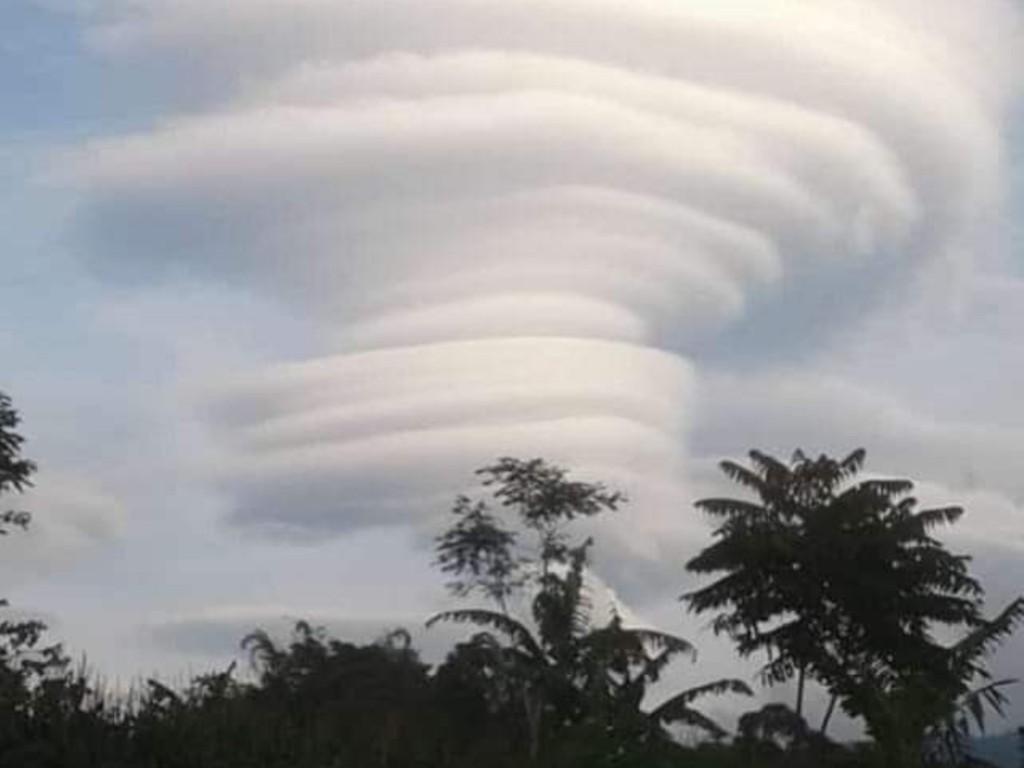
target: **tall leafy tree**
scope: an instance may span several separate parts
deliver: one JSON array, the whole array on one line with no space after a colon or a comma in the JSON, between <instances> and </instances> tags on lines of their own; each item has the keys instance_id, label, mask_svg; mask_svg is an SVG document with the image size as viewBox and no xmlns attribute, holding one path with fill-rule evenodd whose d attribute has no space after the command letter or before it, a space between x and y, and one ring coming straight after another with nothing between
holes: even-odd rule
<instances>
[{"instance_id":1,"label":"tall leafy tree","mask_svg":"<svg viewBox=\"0 0 1024 768\"><path fill-rule=\"evenodd\" d=\"M798 451L789 463L752 450L749 467L729 460L721 464L724 474L751 492L748 498L713 498L699 501L696 506L718 520L714 543L687 564L693 573L722 575L713 583L684 595L692 611L715 613L714 629L732 636L743 656L764 650L770 657L763 671L767 683L798 679L797 714L801 714L805 675L820 681L847 712L863 717L879 742L893 744L901 738L911 745L890 759L895 764L921 745L925 728L950 708L980 670L977 657L970 663L957 663L957 653L937 642L933 631L938 627L963 627L972 632L988 625L995 638L1001 634L981 617L983 588L968 572L968 557L950 552L930 534L935 527L955 522L963 513L959 507L918 510L911 481L884 479L854 480L865 460L863 449L838 460L824 455L813 459ZM921 691L942 692L939 702L916 703L925 724L910 728L906 709L887 721L885 713L898 700L916 697ZM1016 602L1001 615L1013 628L1020 611Z\"/></svg>"}]
</instances>

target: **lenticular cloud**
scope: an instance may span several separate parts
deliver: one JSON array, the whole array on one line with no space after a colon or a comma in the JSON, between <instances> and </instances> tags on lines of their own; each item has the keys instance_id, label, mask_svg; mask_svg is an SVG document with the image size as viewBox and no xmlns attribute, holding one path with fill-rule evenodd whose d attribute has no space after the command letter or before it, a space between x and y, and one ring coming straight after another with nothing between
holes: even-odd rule
<instances>
[{"instance_id":1,"label":"lenticular cloud","mask_svg":"<svg viewBox=\"0 0 1024 768\"><path fill-rule=\"evenodd\" d=\"M1002 38L1014 19L998 2L842 0L246 0L157 0L116 5L92 41L112 57L163 57L196 79L197 105L149 132L91 143L77 157L74 173L85 191L80 217L96 258L137 270L187 268L291 302L330 331L323 357L245 374L218 386L213 418L228 450L219 471L240 522L314 533L415 519L465 483L471 470L499 455L543 455L627 487L647 511L629 524L639 541L676 522L660 519L657 510L672 507L682 472L693 365L688 346L743 318L754 296L852 264L910 265L963 252L999 189L1000 123L1012 74Z\"/></svg>"}]
</instances>

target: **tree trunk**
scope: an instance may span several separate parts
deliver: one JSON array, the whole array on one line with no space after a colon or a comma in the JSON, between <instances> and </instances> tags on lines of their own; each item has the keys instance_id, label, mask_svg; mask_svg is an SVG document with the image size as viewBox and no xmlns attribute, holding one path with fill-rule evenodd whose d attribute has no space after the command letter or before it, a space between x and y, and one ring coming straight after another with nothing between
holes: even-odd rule
<instances>
[{"instance_id":1,"label":"tree trunk","mask_svg":"<svg viewBox=\"0 0 1024 768\"><path fill-rule=\"evenodd\" d=\"M536 763L538 759L542 708L541 698L528 688L523 691L525 710L529 735L529 756L532 763Z\"/></svg>"},{"instance_id":2,"label":"tree trunk","mask_svg":"<svg viewBox=\"0 0 1024 768\"><path fill-rule=\"evenodd\" d=\"M797 716L802 718L803 714L803 710L805 686L805 666L800 666L798 673L797 690L796 707L795 711Z\"/></svg>"},{"instance_id":3,"label":"tree trunk","mask_svg":"<svg viewBox=\"0 0 1024 768\"><path fill-rule=\"evenodd\" d=\"M820 728L820 735L824 737L831 718L833 714L835 706L837 702L837 696L833 694L830 699L829 703Z\"/></svg>"}]
</instances>

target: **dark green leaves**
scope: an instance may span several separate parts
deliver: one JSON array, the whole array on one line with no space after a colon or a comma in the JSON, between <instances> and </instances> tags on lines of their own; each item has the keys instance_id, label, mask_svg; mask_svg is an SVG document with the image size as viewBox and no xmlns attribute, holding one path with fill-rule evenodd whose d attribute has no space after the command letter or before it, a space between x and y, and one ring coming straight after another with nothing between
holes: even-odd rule
<instances>
[{"instance_id":1,"label":"dark green leaves","mask_svg":"<svg viewBox=\"0 0 1024 768\"><path fill-rule=\"evenodd\" d=\"M626 499L622 493L608 489L602 484L569 480L566 470L549 464L541 459L521 460L504 456L494 464L476 471L483 479L483 486L495 486L494 495L503 505L514 508L526 526L541 529L557 524L569 522L580 517L591 517L605 511L614 511Z\"/></svg>"},{"instance_id":2,"label":"dark green leaves","mask_svg":"<svg viewBox=\"0 0 1024 768\"><path fill-rule=\"evenodd\" d=\"M945 722L946 735L961 733L968 714L980 726L984 706L1000 710L1005 681L971 690L972 679L989 680L983 659L1024 619L1024 604L1017 600L990 622L981 618L983 588L968 570L969 558L948 551L931 531L959 520L964 511L958 507L918 510L911 481L898 479L855 480L866 459L863 449L837 460L824 455L813 459L798 450L788 463L754 450L749 455L749 465L723 461L723 473L750 493L746 499L714 498L697 501L697 507L718 521L713 543L686 564L692 572L718 575L717 580L683 596L694 613L712 612L714 631L732 636L743 656L766 650L770 655L761 676L769 685L807 674L828 688L848 714L865 718L870 733L892 754L919 753L927 730ZM936 627L966 626L970 631L959 643L947 648L933 638Z\"/></svg>"},{"instance_id":3,"label":"dark green leaves","mask_svg":"<svg viewBox=\"0 0 1024 768\"><path fill-rule=\"evenodd\" d=\"M21 457L21 447L25 439L15 431L20 422L20 417L13 408L10 398L6 394L0 393L0 495L11 492L21 492L31 486L31 477L37 468L33 462ZM0 534L5 534L9 526L25 528L31 519L28 513L16 510L6 510L0 513Z\"/></svg>"},{"instance_id":4,"label":"dark green leaves","mask_svg":"<svg viewBox=\"0 0 1024 768\"><path fill-rule=\"evenodd\" d=\"M477 590L502 604L521 582L520 574L521 564L513 555L512 549L516 541L515 534L503 527L489 511L487 505L480 501L475 502L460 494L452 510L458 521L436 539L436 562L442 571L455 577L447 585L456 596L464 597Z\"/></svg>"},{"instance_id":5,"label":"dark green leaves","mask_svg":"<svg viewBox=\"0 0 1024 768\"><path fill-rule=\"evenodd\" d=\"M750 692L741 681L721 681L682 693L652 715L640 709L647 691L671 661L680 655L694 657L694 648L684 639L651 629L625 627L616 613L607 624L595 627L585 581L593 539L573 539L570 530L574 521L617 509L624 496L600 484L571 480L566 471L539 460L502 459L478 472L494 503L459 496L453 508L457 522L437 538L437 563L442 571L455 577L448 587L461 598L478 591L498 605L499 611L474 608L449 611L434 616L427 625L443 621L473 624L485 630L460 647L462 661L472 658L487 677L475 676L484 699L500 709L511 707L528 737L527 759L535 760L542 747L557 735L584 731L596 733L616 750L666 740L665 723L677 722L701 728L717 736L724 731L690 705L702 695L729 692ZM512 617L508 600L516 591L530 603L529 621Z\"/></svg>"}]
</instances>

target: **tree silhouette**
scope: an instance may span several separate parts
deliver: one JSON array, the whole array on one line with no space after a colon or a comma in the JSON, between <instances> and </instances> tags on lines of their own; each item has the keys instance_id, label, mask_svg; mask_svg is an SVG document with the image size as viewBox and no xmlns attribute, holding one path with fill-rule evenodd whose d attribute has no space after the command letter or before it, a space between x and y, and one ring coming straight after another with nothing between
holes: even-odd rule
<instances>
[{"instance_id":1,"label":"tree silhouette","mask_svg":"<svg viewBox=\"0 0 1024 768\"><path fill-rule=\"evenodd\" d=\"M506 458L479 471L495 500L514 515L522 530L533 534L532 551L520 546L520 533L501 523L486 502L459 497L453 509L458 521L437 539L438 565L455 578L448 586L458 597L480 591L500 609L471 608L447 611L430 618L428 626L440 621L470 623L485 629L473 641L479 649L489 651L505 695L517 696L521 701L531 760L537 760L544 732L566 727L584 727L625 740L661 739L665 725L679 722L719 734L725 731L691 705L703 695L728 692L751 693L741 680L722 680L675 695L648 714L639 708L649 685L657 681L664 668L679 655L693 656L693 646L681 638L655 630L625 627L617 614L604 627L594 628L585 580L593 539L573 542L566 527L573 521L616 509L624 497L602 485L568 480L567 472L537 459L526 461ZM509 597L518 592L532 592L530 627L508 610Z\"/></svg>"},{"instance_id":2,"label":"tree silhouette","mask_svg":"<svg viewBox=\"0 0 1024 768\"><path fill-rule=\"evenodd\" d=\"M727 461L720 466L728 477L753 492L754 499L713 498L699 501L696 506L721 521L714 533L716 541L687 564L694 573L726 573L715 582L684 596L693 612L716 612L713 627L732 636L743 656L762 650L770 654L762 676L769 683L798 678L797 715L801 715L805 674L821 682L849 714L862 717L894 766L919 755L927 729L954 710L957 699L969 693L968 683L981 673L980 657L1019 620L1020 606L1015 602L994 622L984 622L981 615L983 589L967 570L969 558L948 552L929 532L937 526L954 522L963 514L959 507L917 510L910 481L879 479L851 482L863 466L865 451L859 450L839 461L823 455L814 460L798 451L789 464L757 451L750 452L750 467ZM968 628L976 639L959 651L939 645L932 632L938 626ZM993 703L995 694L990 689L969 701Z\"/></svg>"},{"instance_id":3,"label":"tree silhouette","mask_svg":"<svg viewBox=\"0 0 1024 768\"><path fill-rule=\"evenodd\" d=\"M22 763L54 757L59 746L52 740L52 730L58 728L66 733L75 714L84 702L88 691L83 675L69 672L70 660L65 656L61 645L40 646L46 626L36 619L4 618L0 622L0 765L6 760ZM20 455L25 439L16 431L21 421L8 395L0 392L0 497L23 492L32 485L31 478L36 470L36 464ZM13 528L25 529L30 521L29 513L16 509L4 509L0 514L0 534L6 534ZM1 599L0 608L8 608L8 600Z\"/></svg>"},{"instance_id":4,"label":"tree silhouette","mask_svg":"<svg viewBox=\"0 0 1024 768\"><path fill-rule=\"evenodd\" d=\"M9 396L0 391L0 496L15 492L19 493L31 486L31 478L37 467L32 461L21 457L21 449L24 439L16 430L20 422L20 418ZM6 534L11 526L26 528L30 519L28 513L18 510L9 509L0 511L0 534Z\"/></svg>"},{"instance_id":5,"label":"tree silhouette","mask_svg":"<svg viewBox=\"0 0 1024 768\"><path fill-rule=\"evenodd\" d=\"M1024 600L1017 598L992 620L980 620L963 638L942 650L946 667L943 675L930 674L923 670L885 686L862 686L853 690L849 707L851 712L862 715L880 746L901 751L892 762L912 763L918 757L922 742L926 755L938 762L960 764L969 758L972 725L980 734L986 731L986 709L1003 717L1008 700L1004 689L1017 683L1017 679L994 679L986 664L986 659L1015 629L1024 618Z\"/></svg>"}]
</instances>

